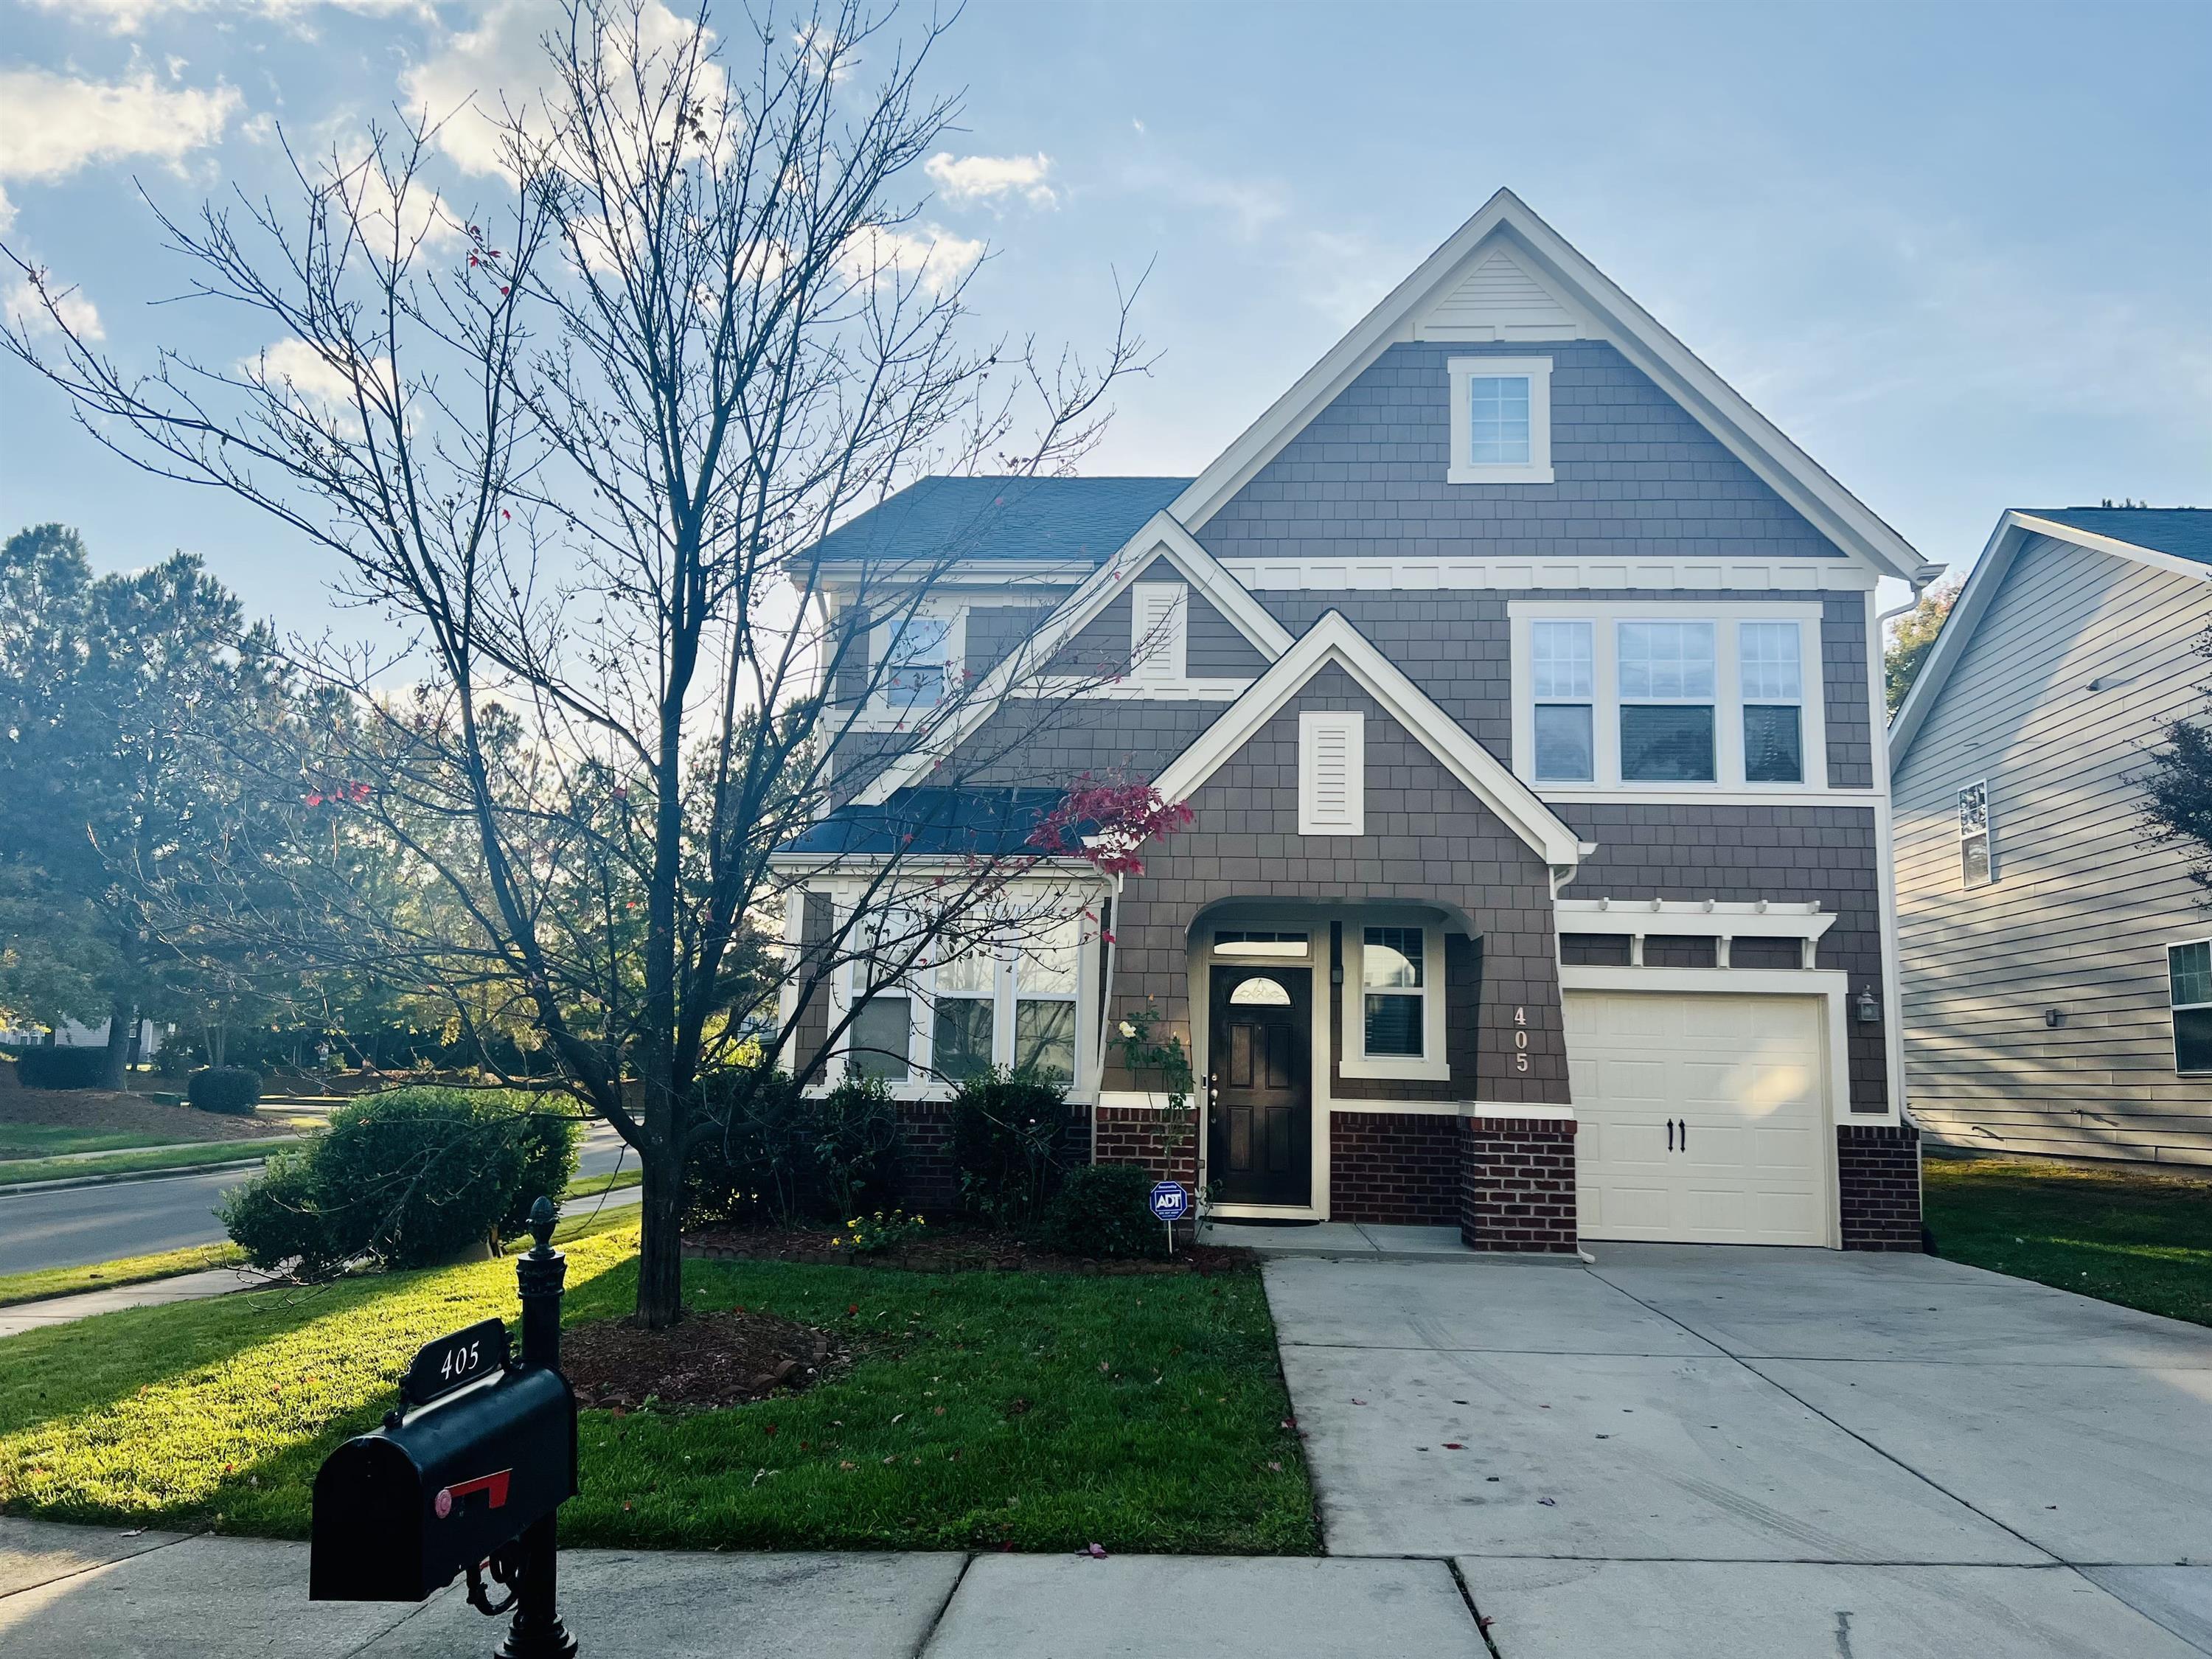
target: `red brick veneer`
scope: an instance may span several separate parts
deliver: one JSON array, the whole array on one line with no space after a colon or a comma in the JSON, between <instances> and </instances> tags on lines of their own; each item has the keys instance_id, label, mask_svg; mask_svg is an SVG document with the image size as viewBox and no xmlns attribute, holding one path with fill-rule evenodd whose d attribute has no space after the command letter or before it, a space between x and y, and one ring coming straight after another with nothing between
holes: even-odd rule
<instances>
[{"instance_id":1,"label":"red brick veneer","mask_svg":"<svg viewBox=\"0 0 2212 1659\"><path fill-rule=\"evenodd\" d=\"M1918 1130L1911 1126L1844 1124L1838 1126L1838 1164L1841 1213L1841 1239L1844 1249L1917 1252L1923 1249Z\"/></svg>"},{"instance_id":2,"label":"red brick veneer","mask_svg":"<svg viewBox=\"0 0 2212 1659\"><path fill-rule=\"evenodd\" d=\"M1577 1249L1573 1121L1469 1117L1460 1121L1459 1224L1463 1242L1472 1249L1504 1252L1572 1253Z\"/></svg>"},{"instance_id":3,"label":"red brick veneer","mask_svg":"<svg viewBox=\"0 0 2212 1659\"><path fill-rule=\"evenodd\" d=\"M1165 1113L1153 1109L1103 1107L1096 1108L1096 1163L1138 1164L1151 1170L1158 1179L1175 1179L1195 1188L1197 1138L1200 1127L1194 1113L1186 1114L1171 1137ZM1170 1156L1170 1139L1181 1142Z\"/></svg>"},{"instance_id":4,"label":"red brick veneer","mask_svg":"<svg viewBox=\"0 0 2212 1659\"><path fill-rule=\"evenodd\" d=\"M1455 1116L1335 1109L1330 1115L1329 1214L1333 1220L1389 1224L1449 1225L1460 1222L1460 1121Z\"/></svg>"}]
</instances>

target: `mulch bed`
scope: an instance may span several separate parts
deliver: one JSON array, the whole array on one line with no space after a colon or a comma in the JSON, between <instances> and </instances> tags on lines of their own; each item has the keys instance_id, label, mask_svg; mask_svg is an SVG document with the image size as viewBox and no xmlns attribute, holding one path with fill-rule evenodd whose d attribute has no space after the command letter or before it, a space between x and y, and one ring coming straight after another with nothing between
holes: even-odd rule
<instances>
[{"instance_id":1,"label":"mulch bed","mask_svg":"<svg viewBox=\"0 0 2212 1659\"><path fill-rule=\"evenodd\" d=\"M1258 1261L1254 1252L1243 1248L1192 1244L1180 1235L1173 1258L1162 1260L1103 1261L1051 1252L1006 1234L949 1229L895 1250L870 1253L830 1248L832 1230L761 1227L725 1227L698 1230L685 1236L684 1255L704 1260L767 1260L937 1273L991 1271L1119 1275L1126 1274L1206 1273L1242 1271Z\"/></svg>"},{"instance_id":2,"label":"mulch bed","mask_svg":"<svg viewBox=\"0 0 2212 1659\"><path fill-rule=\"evenodd\" d=\"M781 1317L740 1309L688 1315L676 1325L659 1331L644 1329L630 1316L573 1326L562 1333L561 1365L582 1406L624 1412L642 1407L708 1409L736 1406L811 1387L843 1368L851 1358L824 1332Z\"/></svg>"},{"instance_id":3,"label":"mulch bed","mask_svg":"<svg viewBox=\"0 0 2212 1659\"><path fill-rule=\"evenodd\" d=\"M185 1105L167 1105L129 1093L97 1090L31 1090L0 1082L0 1124L17 1123L118 1133L143 1133L196 1141L250 1139L289 1133L289 1126L260 1116L204 1112Z\"/></svg>"}]
</instances>

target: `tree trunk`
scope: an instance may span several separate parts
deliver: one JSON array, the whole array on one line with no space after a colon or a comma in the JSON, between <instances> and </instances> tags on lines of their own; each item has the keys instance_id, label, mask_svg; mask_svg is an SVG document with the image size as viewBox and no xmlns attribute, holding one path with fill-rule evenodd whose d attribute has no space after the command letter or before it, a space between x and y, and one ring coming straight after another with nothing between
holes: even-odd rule
<instances>
[{"instance_id":1,"label":"tree trunk","mask_svg":"<svg viewBox=\"0 0 2212 1659\"><path fill-rule=\"evenodd\" d=\"M120 1091L126 1087L128 1058L137 1021L136 1006L126 998L118 997L112 1000L100 1086L107 1090Z\"/></svg>"},{"instance_id":2,"label":"tree trunk","mask_svg":"<svg viewBox=\"0 0 2212 1659\"><path fill-rule=\"evenodd\" d=\"M642 1178L641 1225L636 1314L640 1324L657 1330L673 1325L682 1318L680 1221L683 1200L681 1153L656 1144L641 1156Z\"/></svg>"}]
</instances>

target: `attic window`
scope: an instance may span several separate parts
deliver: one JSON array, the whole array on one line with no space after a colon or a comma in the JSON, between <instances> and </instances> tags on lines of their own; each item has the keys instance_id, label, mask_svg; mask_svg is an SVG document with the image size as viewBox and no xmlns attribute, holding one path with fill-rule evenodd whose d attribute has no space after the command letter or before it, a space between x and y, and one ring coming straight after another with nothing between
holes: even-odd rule
<instances>
[{"instance_id":1,"label":"attic window","mask_svg":"<svg viewBox=\"0 0 2212 1659\"><path fill-rule=\"evenodd\" d=\"M1306 712L1300 714L1299 834L1308 836L1359 836L1364 834L1364 717L1359 712Z\"/></svg>"},{"instance_id":2,"label":"attic window","mask_svg":"<svg viewBox=\"0 0 2212 1659\"><path fill-rule=\"evenodd\" d=\"M1549 381L1552 359L1493 356L1453 358L1449 362L1450 392L1450 453L1447 482L1455 484L1552 483Z\"/></svg>"},{"instance_id":3,"label":"attic window","mask_svg":"<svg viewBox=\"0 0 2212 1659\"><path fill-rule=\"evenodd\" d=\"M1969 889L1992 884L1996 878L1990 848L1989 788L1986 781L1978 781L1959 790L1958 820L1962 884Z\"/></svg>"}]
</instances>

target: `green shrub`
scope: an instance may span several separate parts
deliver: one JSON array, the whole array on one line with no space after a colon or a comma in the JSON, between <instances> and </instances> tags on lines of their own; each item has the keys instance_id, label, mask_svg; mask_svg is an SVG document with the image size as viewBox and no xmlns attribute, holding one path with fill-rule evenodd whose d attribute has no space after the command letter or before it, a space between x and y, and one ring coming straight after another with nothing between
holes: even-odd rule
<instances>
[{"instance_id":1,"label":"green shrub","mask_svg":"<svg viewBox=\"0 0 2212 1659\"><path fill-rule=\"evenodd\" d=\"M226 1228L258 1267L273 1268L296 1256L300 1277L321 1277L356 1262L414 1267L447 1261L489 1237L519 1233L537 1196L561 1194L572 1176L580 1126L568 1103L557 1097L440 1087L409 1087L364 1097L331 1113L325 1133L298 1152L274 1160L261 1177L233 1192L222 1211Z\"/></svg>"},{"instance_id":2,"label":"green shrub","mask_svg":"<svg viewBox=\"0 0 2212 1659\"><path fill-rule=\"evenodd\" d=\"M1067 1172L1062 1188L1048 1210L1040 1240L1049 1248L1070 1255L1098 1258L1148 1258L1165 1254L1166 1227L1149 1212L1149 1194L1156 1179L1152 1170L1139 1165L1099 1164L1074 1167Z\"/></svg>"},{"instance_id":3,"label":"green shrub","mask_svg":"<svg viewBox=\"0 0 2212 1659\"><path fill-rule=\"evenodd\" d=\"M781 1072L737 1071L710 1079L705 1088L707 1116L717 1127L686 1163L685 1224L768 1219L784 1225L814 1221L841 1223L860 1212L864 1200L881 1200L897 1183L904 1139L897 1110L880 1080L851 1078L823 1095L808 1096Z\"/></svg>"},{"instance_id":4,"label":"green shrub","mask_svg":"<svg viewBox=\"0 0 2212 1659\"><path fill-rule=\"evenodd\" d=\"M40 1046L21 1049L16 1062L19 1085L27 1089L59 1090L100 1088L108 1055L106 1047L60 1046Z\"/></svg>"},{"instance_id":5,"label":"green shrub","mask_svg":"<svg viewBox=\"0 0 2212 1659\"><path fill-rule=\"evenodd\" d=\"M992 1069L963 1080L951 1103L953 1158L958 1175L963 1212L987 1226L1024 1231L1042 1220L1065 1175L1060 1152L1066 1118L1063 1085L1036 1074Z\"/></svg>"},{"instance_id":6,"label":"green shrub","mask_svg":"<svg viewBox=\"0 0 2212 1659\"><path fill-rule=\"evenodd\" d=\"M258 1073L246 1067L211 1066L193 1073L186 1084L189 1103L199 1110L234 1115L251 1115L260 1099L262 1080Z\"/></svg>"}]
</instances>

